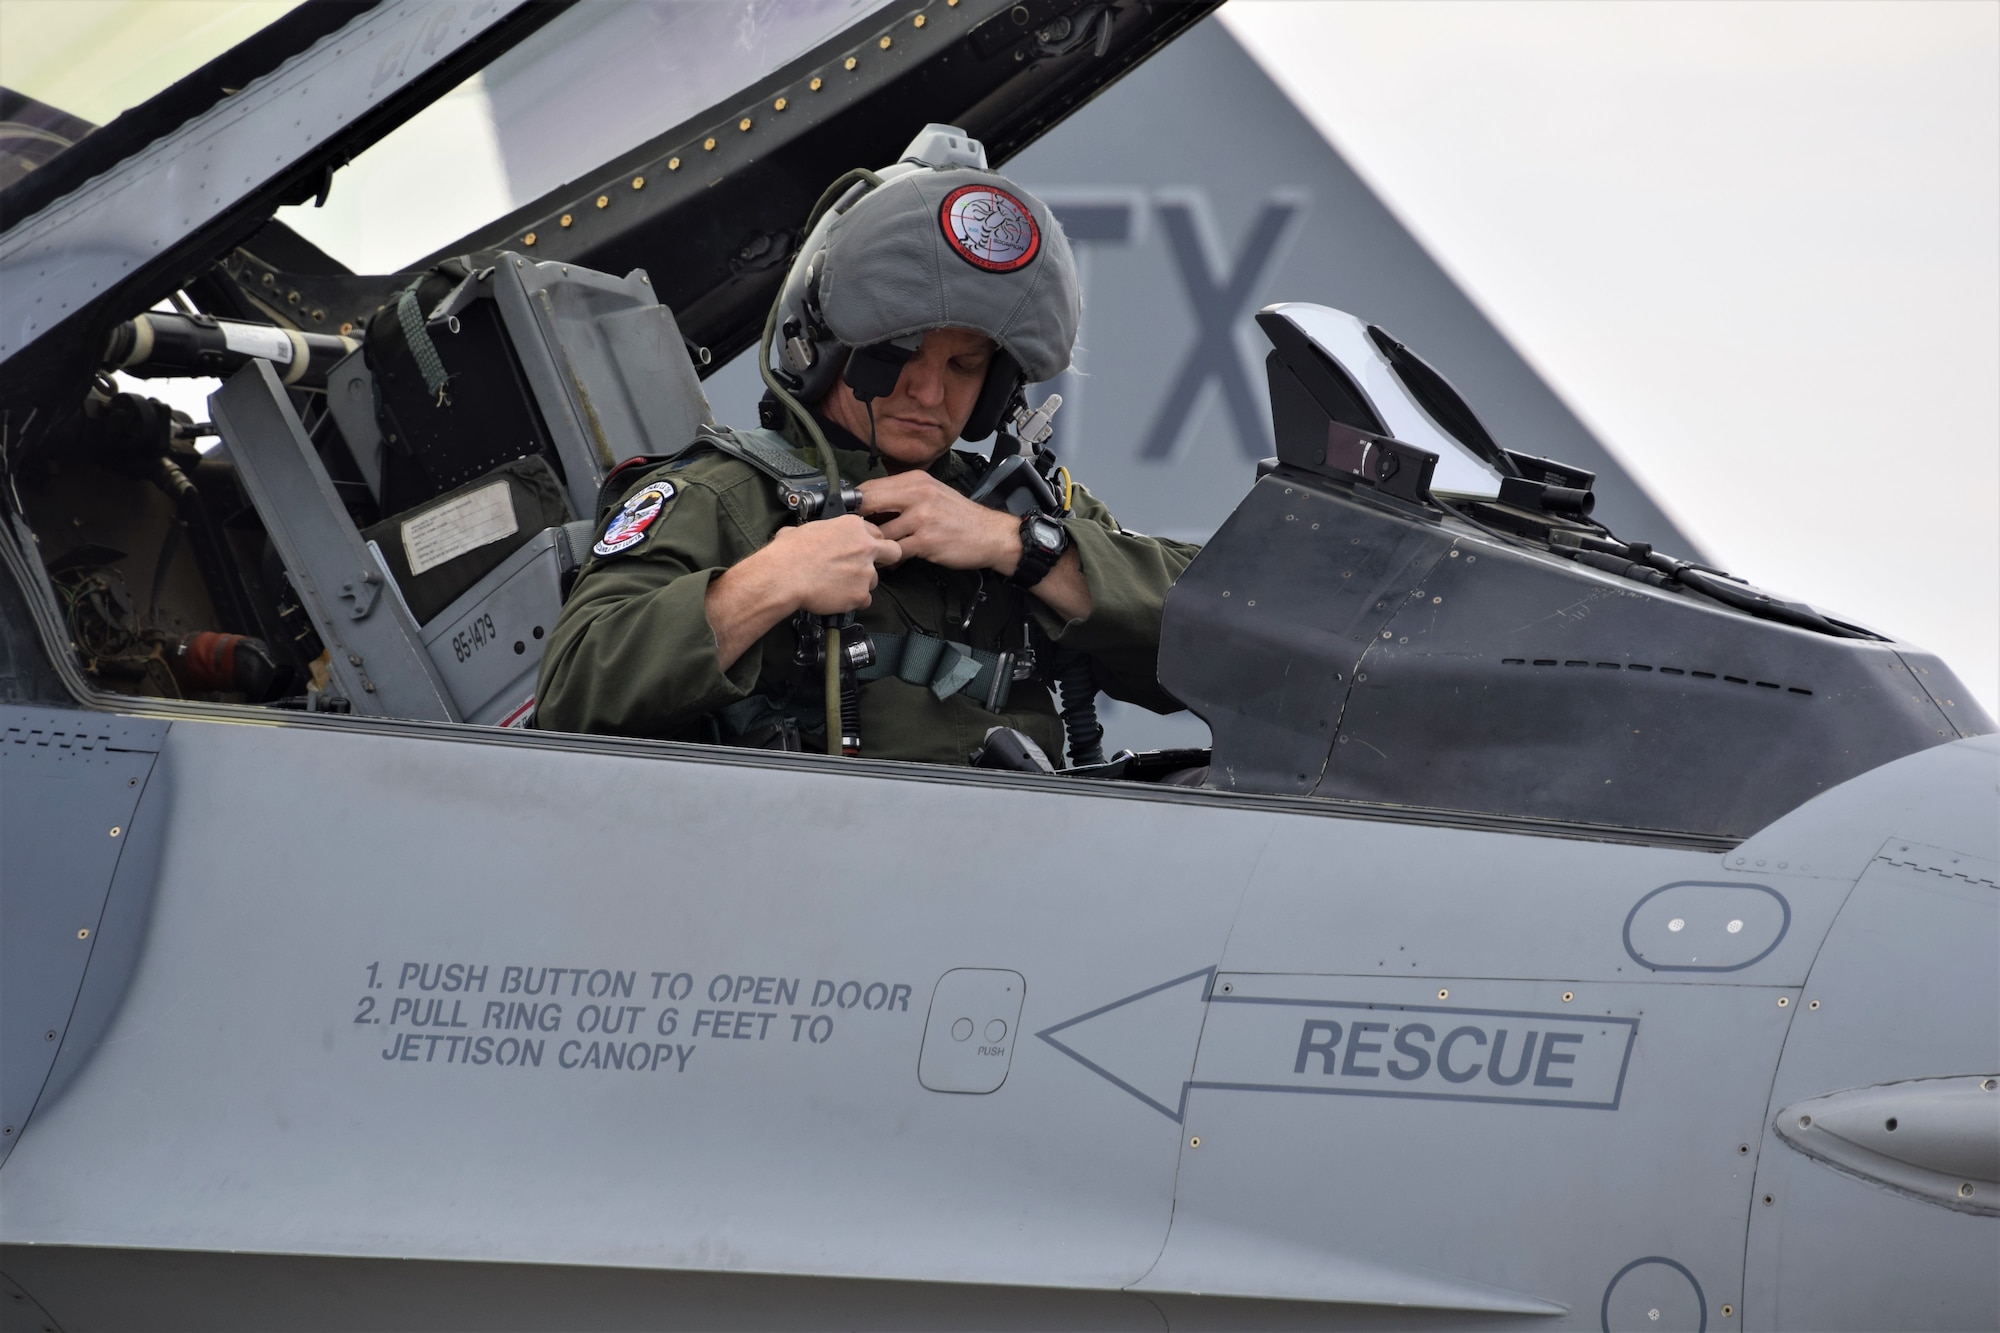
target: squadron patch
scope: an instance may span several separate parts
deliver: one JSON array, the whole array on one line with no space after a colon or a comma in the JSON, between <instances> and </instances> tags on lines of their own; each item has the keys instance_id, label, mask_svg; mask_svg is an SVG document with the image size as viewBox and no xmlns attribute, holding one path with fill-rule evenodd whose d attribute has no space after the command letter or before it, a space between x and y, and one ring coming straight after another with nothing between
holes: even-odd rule
<instances>
[{"instance_id":1,"label":"squadron patch","mask_svg":"<svg viewBox=\"0 0 2000 1333\"><path fill-rule=\"evenodd\" d=\"M961 257L978 268L993 272L1014 272L1031 262L1039 252L1041 237L1031 210L1010 193L987 184L972 184L953 190L941 205L940 220L945 238Z\"/></svg>"},{"instance_id":2,"label":"squadron patch","mask_svg":"<svg viewBox=\"0 0 2000 1333\"><path fill-rule=\"evenodd\" d=\"M627 500L608 525L602 537L592 548L597 556L610 556L630 548L643 540L667 502L676 492L671 483L657 482L640 490Z\"/></svg>"}]
</instances>

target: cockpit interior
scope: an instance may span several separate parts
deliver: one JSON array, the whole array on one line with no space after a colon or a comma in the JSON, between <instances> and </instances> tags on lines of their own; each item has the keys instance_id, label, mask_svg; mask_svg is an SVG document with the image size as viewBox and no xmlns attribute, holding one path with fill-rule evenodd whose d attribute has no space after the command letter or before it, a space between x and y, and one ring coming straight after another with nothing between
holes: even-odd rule
<instances>
[{"instance_id":1,"label":"cockpit interior","mask_svg":"<svg viewBox=\"0 0 2000 1333\"><path fill-rule=\"evenodd\" d=\"M8 517L0 595L15 696L520 728L531 723L541 649L590 540L603 481L626 458L677 452L711 416L702 378L755 343L814 199L849 166L892 161L927 123L961 126L999 166L1213 6L936 0L910 7L830 0L785 7L421 3L301 4L97 126L72 110L0 89L0 267L9 315L0 330L0 460ZM1140 780L1206 763L1212 790L1709 836L1744 835L1828 786L1909 751L1992 728L1937 659L1596 522L1590 472L1494 441L1442 372L1366 317L1287 302L1260 313L1277 453L1168 599L1159 681L1209 725L1213 750L1122 761L1089 776Z\"/></svg>"}]
</instances>

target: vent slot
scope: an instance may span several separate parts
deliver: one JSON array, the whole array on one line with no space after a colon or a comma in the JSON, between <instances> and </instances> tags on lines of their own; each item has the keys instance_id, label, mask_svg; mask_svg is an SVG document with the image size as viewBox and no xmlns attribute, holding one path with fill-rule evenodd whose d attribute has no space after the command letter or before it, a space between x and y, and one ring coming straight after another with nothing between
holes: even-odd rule
<instances>
[{"instance_id":1,"label":"vent slot","mask_svg":"<svg viewBox=\"0 0 2000 1333\"><path fill-rule=\"evenodd\" d=\"M1716 680L1719 676L1714 672L1638 663L1621 663L1578 659L1527 659L1516 657L1501 658L1501 665L1515 666L1531 664L1536 667L1564 666L1569 667L1587 667L1643 673L1655 673L1674 676L1690 676L1695 679ZM1810 697L1814 694L1810 688L1783 685L1776 682L1758 680L1753 683L1758 687L1773 690L1781 690L1799 696ZM1726 683L1739 684L1753 684L1749 678L1723 674L1720 679Z\"/></svg>"}]
</instances>

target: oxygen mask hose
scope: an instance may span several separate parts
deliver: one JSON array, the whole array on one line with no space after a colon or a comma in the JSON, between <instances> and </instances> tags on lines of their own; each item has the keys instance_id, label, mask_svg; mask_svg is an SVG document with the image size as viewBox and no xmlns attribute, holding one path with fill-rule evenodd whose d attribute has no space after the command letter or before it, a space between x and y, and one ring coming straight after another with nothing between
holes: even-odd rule
<instances>
[{"instance_id":1,"label":"oxygen mask hose","mask_svg":"<svg viewBox=\"0 0 2000 1333\"><path fill-rule=\"evenodd\" d=\"M802 427L814 444L829 490L819 517L844 516L845 506L837 460L830 445L814 417L780 381L770 363L780 308L779 300L773 300L760 341L759 370L768 389ZM843 734L841 701L843 670L842 636L835 617L821 617L823 635L826 753L836 756L843 754ZM814 211L813 221L824 211L829 196L849 184L855 173L849 173L828 190Z\"/></svg>"},{"instance_id":2,"label":"oxygen mask hose","mask_svg":"<svg viewBox=\"0 0 2000 1333\"><path fill-rule=\"evenodd\" d=\"M783 297L782 285L768 312L759 348L759 372L770 394L792 415L813 443L828 486L826 501L818 516L823 518L842 517L846 512L837 460L827 439L811 412L784 386L770 363ZM852 691L858 695L858 681L849 688L843 685L854 673L847 663L837 617L821 617L824 658L826 752L830 755L859 752L858 733L843 726L843 695ZM873 188L882 184L882 177L872 170L857 168L842 175L822 193L808 217L803 235L809 241L823 216L859 182ZM852 747L842 744L851 738Z\"/></svg>"},{"instance_id":3,"label":"oxygen mask hose","mask_svg":"<svg viewBox=\"0 0 2000 1333\"><path fill-rule=\"evenodd\" d=\"M1074 767L1096 766L1106 762L1102 746L1104 731L1096 712L1097 689L1091 660L1082 654L1068 650L1059 650L1056 659L1056 672L1061 704L1060 715L1064 726L1070 765Z\"/></svg>"},{"instance_id":4,"label":"oxygen mask hose","mask_svg":"<svg viewBox=\"0 0 2000 1333\"><path fill-rule=\"evenodd\" d=\"M858 675L851 662L843 662L839 676L841 717L842 721L841 753L854 758L860 755L859 715L859 684Z\"/></svg>"},{"instance_id":5,"label":"oxygen mask hose","mask_svg":"<svg viewBox=\"0 0 2000 1333\"><path fill-rule=\"evenodd\" d=\"M841 632L828 617L823 632L824 669L823 686L825 699L826 753L832 756L841 756L844 750L843 685L844 674L841 659Z\"/></svg>"}]
</instances>

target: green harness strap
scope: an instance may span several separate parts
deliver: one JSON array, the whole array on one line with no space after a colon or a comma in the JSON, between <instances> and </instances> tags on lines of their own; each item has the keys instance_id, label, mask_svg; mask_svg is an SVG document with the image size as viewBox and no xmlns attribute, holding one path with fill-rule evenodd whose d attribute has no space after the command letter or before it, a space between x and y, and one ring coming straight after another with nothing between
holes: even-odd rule
<instances>
[{"instance_id":1,"label":"green harness strap","mask_svg":"<svg viewBox=\"0 0 2000 1333\"><path fill-rule=\"evenodd\" d=\"M1006 709L1013 681L1014 654L997 654L920 633L905 635L872 634L878 657L876 663L856 673L863 682L893 677L930 689L939 700L961 692L996 714ZM801 733L820 721L820 711L816 705L803 711L763 695L752 695L719 711L716 718L725 735L737 742L749 736L751 744L762 745L787 722Z\"/></svg>"},{"instance_id":2,"label":"green harness strap","mask_svg":"<svg viewBox=\"0 0 2000 1333\"><path fill-rule=\"evenodd\" d=\"M782 435L764 429L744 430L722 427L706 427L698 437L697 443L706 444L778 480L793 480L822 476L820 469L801 460L790 448Z\"/></svg>"},{"instance_id":3,"label":"green harness strap","mask_svg":"<svg viewBox=\"0 0 2000 1333\"><path fill-rule=\"evenodd\" d=\"M448 375L435 344L429 335L419 302L418 289L423 280L422 275L401 293L397 302L397 317L409 350L432 400L440 405L446 401L444 392Z\"/></svg>"},{"instance_id":4,"label":"green harness strap","mask_svg":"<svg viewBox=\"0 0 2000 1333\"><path fill-rule=\"evenodd\" d=\"M962 692L991 712L1005 711L1013 682L1014 653L994 653L920 633L901 635L871 634L877 657L875 663L857 672L859 680L869 681L894 677L910 684L928 687L939 701Z\"/></svg>"}]
</instances>

